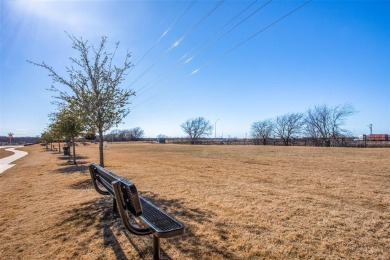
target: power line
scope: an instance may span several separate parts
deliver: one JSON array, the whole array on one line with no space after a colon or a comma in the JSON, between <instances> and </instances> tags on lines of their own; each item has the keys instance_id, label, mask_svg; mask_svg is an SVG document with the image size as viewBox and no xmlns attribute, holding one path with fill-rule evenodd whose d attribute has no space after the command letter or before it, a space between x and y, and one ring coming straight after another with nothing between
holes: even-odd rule
<instances>
[{"instance_id":1,"label":"power line","mask_svg":"<svg viewBox=\"0 0 390 260\"><path fill-rule=\"evenodd\" d=\"M180 38L171 45L161 56L144 71L128 86L130 86L134 85L137 81L143 77L148 71L162 60L169 53L175 48L191 34L192 34L194 30L202 24L207 18L211 16L214 11L219 7L220 7L225 0L221 0L203 17L189 30Z\"/></svg>"},{"instance_id":2,"label":"power line","mask_svg":"<svg viewBox=\"0 0 390 260\"><path fill-rule=\"evenodd\" d=\"M185 58L191 53L195 50L199 48L200 47L202 43L207 41L216 35L230 23L236 19L239 16L247 10L259 0L255 0L255 1L251 3L247 6L241 11L233 17L221 27L221 28L211 35L204 40L197 44L197 46L192 49L184 55L179 59L181 60Z\"/></svg>"},{"instance_id":3,"label":"power line","mask_svg":"<svg viewBox=\"0 0 390 260\"><path fill-rule=\"evenodd\" d=\"M132 109L136 108L147 102L157 96L163 92L163 90L168 88L169 86L162 89L158 92L146 99L132 107ZM187 77L188 76L184 77L175 81L176 84L182 82L180 81L184 81ZM171 74L167 75L160 81L154 84L156 85L169 76Z\"/></svg>"},{"instance_id":4,"label":"power line","mask_svg":"<svg viewBox=\"0 0 390 260\"><path fill-rule=\"evenodd\" d=\"M180 80L178 81L181 81L197 73L201 70L213 63L217 60L223 57L234 50L243 45L257 36L268 29L286 18L305 6L306 5L312 1L313 0L309 0L300 5L286 14L282 16L270 24L253 34L249 37L247 38L243 41L231 48L227 51L221 55L214 58L205 63L204 65L194 70L189 74L184 77ZM161 93L162 92L159 92L154 95L150 97L133 107L134 108L140 106ZM163 79L157 82L152 86L150 88L156 85L169 76L172 72L168 74L163 78ZM181 65L177 67L175 71L180 67L184 64L181 64Z\"/></svg>"},{"instance_id":5,"label":"power line","mask_svg":"<svg viewBox=\"0 0 390 260\"><path fill-rule=\"evenodd\" d=\"M229 53L248 42L249 41L258 35L271 27L277 23L283 20L306 5L312 1L313 0L309 0L300 5L296 8L291 11L278 19L262 29L257 32L246 39L240 43L236 45L221 55L216 57L217 58L212 59L207 62L202 66L194 70L194 71L187 75L188 76L192 75L198 72L224 56Z\"/></svg>"},{"instance_id":6,"label":"power line","mask_svg":"<svg viewBox=\"0 0 390 260\"><path fill-rule=\"evenodd\" d=\"M209 48L224 37L239 26L244 22L247 20L262 9L271 2L273 1L271 0L270 0L258 8L249 15L242 20L234 26L227 31L222 35L211 43L202 49L194 55L184 62L186 63L190 61L202 52Z\"/></svg>"},{"instance_id":7,"label":"power line","mask_svg":"<svg viewBox=\"0 0 390 260\"><path fill-rule=\"evenodd\" d=\"M149 54L154 48L169 32L178 22L192 7L195 4L196 0L193 0L181 14L182 15L179 15L161 35L156 41L149 49L139 60L132 68L132 69L136 66Z\"/></svg>"},{"instance_id":8,"label":"power line","mask_svg":"<svg viewBox=\"0 0 390 260\"><path fill-rule=\"evenodd\" d=\"M221 0L208 12L209 13L200 20L189 30L178 40L174 43L173 44L170 48L174 48L176 47L185 39L197 28L215 11L220 5L222 5L225 0ZM170 50L169 48L168 51Z\"/></svg>"},{"instance_id":9,"label":"power line","mask_svg":"<svg viewBox=\"0 0 390 260\"><path fill-rule=\"evenodd\" d=\"M139 95L135 97L135 99L138 97L143 95L144 93L175 72L181 67L192 60L193 59L197 56L204 51L209 48L228 34L235 29L252 16L258 12L271 2L273 0L269 0L268 2L259 7L250 14L246 16L246 17L236 24L222 35L211 43L199 51L190 58L178 65L172 70L164 77L156 83L148 88ZM228 24L253 5L257 0L256 1L252 3L243 10L236 15L226 23L215 33L212 36L216 35L219 32ZM162 73L151 81L139 89L138 91L140 91L149 85L155 80L162 76L165 73ZM181 58L180 57L179 61L183 59ZM207 38L210 39L211 37ZM201 43L203 42L202 40Z\"/></svg>"}]
</instances>

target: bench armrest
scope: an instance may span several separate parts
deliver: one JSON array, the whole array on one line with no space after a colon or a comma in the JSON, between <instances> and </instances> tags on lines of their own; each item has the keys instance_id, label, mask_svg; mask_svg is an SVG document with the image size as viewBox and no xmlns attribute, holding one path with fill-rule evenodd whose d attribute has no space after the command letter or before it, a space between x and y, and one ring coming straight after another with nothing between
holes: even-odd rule
<instances>
[{"instance_id":1,"label":"bench armrest","mask_svg":"<svg viewBox=\"0 0 390 260\"><path fill-rule=\"evenodd\" d=\"M122 184L123 185L120 181L116 181L112 183L114 189L115 197L117 205L118 210L123 223L125 226L127 230L136 235L147 235L152 233L152 231L148 228L141 228L134 225L129 222L129 217L127 214L126 209L128 210L130 209L127 209L123 200L121 189Z\"/></svg>"}]
</instances>

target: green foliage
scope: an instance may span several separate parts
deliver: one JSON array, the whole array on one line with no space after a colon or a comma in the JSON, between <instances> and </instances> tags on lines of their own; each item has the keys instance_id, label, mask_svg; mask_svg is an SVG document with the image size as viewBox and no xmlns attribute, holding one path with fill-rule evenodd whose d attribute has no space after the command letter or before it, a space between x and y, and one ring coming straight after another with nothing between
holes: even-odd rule
<instances>
[{"instance_id":1,"label":"green foliage","mask_svg":"<svg viewBox=\"0 0 390 260\"><path fill-rule=\"evenodd\" d=\"M56 127L59 134L66 138L68 140L70 140L80 135L84 129L84 125L82 121L74 112L69 109L62 109L61 111L56 114L56 118L54 124Z\"/></svg>"},{"instance_id":2,"label":"green foliage","mask_svg":"<svg viewBox=\"0 0 390 260\"><path fill-rule=\"evenodd\" d=\"M41 140L44 142L48 143L52 143L54 140L54 138L51 132L49 131L51 130L48 130L44 131L41 135Z\"/></svg>"},{"instance_id":3,"label":"green foliage","mask_svg":"<svg viewBox=\"0 0 390 260\"><path fill-rule=\"evenodd\" d=\"M103 133L113 127L117 125L127 116L130 111L128 107L129 103L129 97L136 94L131 89L119 89L120 84L124 81L127 72L132 66L129 60L131 56L128 52L121 67L113 64L116 51L120 43L116 43L115 51L111 52L106 52L107 37L102 37L101 42L96 48L87 41L68 34L72 42L72 48L78 52L78 57L70 58L72 65L67 68L68 78L61 76L50 66L43 62L39 64L30 61L30 63L44 68L49 71L49 76L64 89L57 86L53 86L49 89L57 94L56 98L58 105L67 107L71 109L73 115L81 120L85 128L99 133L99 143L100 165L104 167L103 152ZM68 133L76 134L80 128L76 127L74 129L61 129Z\"/></svg>"}]
</instances>

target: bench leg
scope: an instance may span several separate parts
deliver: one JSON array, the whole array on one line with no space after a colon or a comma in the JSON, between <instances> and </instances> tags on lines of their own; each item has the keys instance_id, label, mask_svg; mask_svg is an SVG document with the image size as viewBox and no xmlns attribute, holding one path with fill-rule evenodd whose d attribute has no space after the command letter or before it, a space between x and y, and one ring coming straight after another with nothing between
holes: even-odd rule
<instances>
[{"instance_id":1,"label":"bench leg","mask_svg":"<svg viewBox=\"0 0 390 260\"><path fill-rule=\"evenodd\" d=\"M154 236L153 237L153 259L155 260L159 260L160 258L160 242L158 237Z\"/></svg>"},{"instance_id":2,"label":"bench leg","mask_svg":"<svg viewBox=\"0 0 390 260\"><path fill-rule=\"evenodd\" d=\"M114 215L117 215L118 213L117 205L116 200L117 199L113 198L113 209Z\"/></svg>"}]
</instances>

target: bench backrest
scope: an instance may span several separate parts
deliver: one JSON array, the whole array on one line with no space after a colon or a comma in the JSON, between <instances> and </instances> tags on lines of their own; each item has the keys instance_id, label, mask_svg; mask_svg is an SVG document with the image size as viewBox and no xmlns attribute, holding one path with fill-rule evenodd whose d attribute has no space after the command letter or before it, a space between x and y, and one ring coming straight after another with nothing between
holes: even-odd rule
<instances>
[{"instance_id":1,"label":"bench backrest","mask_svg":"<svg viewBox=\"0 0 390 260\"><path fill-rule=\"evenodd\" d=\"M115 197L115 190L119 189L119 193L121 197L120 201L123 205L124 209L130 211L134 216L138 216L142 215L142 208L138 192L136 186L131 182L119 176L96 164L90 164L89 168L94 187L95 187L96 191L104 195L108 195L109 194ZM102 185L105 190L100 189ZM118 191L117 194L118 197Z\"/></svg>"}]
</instances>

